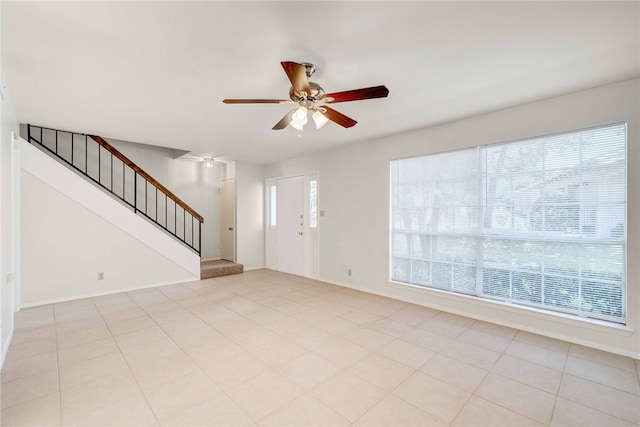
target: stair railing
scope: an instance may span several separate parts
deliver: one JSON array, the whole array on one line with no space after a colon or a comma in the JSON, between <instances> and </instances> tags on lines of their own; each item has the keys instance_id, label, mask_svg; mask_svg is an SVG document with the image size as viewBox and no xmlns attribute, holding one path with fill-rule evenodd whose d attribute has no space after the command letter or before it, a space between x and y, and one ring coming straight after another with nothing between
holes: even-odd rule
<instances>
[{"instance_id":1,"label":"stair railing","mask_svg":"<svg viewBox=\"0 0 640 427\"><path fill-rule=\"evenodd\" d=\"M201 256L201 242L203 217L197 212L100 136L58 130L27 124L27 136L30 143L37 144L123 202L189 247Z\"/></svg>"}]
</instances>

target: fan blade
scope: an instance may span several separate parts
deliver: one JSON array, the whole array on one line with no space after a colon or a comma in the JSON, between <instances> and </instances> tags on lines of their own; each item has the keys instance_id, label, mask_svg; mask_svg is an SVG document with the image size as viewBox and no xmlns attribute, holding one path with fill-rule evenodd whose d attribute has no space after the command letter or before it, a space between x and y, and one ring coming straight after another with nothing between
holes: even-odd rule
<instances>
[{"instance_id":1,"label":"fan blade","mask_svg":"<svg viewBox=\"0 0 640 427\"><path fill-rule=\"evenodd\" d=\"M282 61L281 64L285 71L296 93L301 94L304 92L309 96L311 95L311 91L306 73L306 67L303 65L295 62L287 61Z\"/></svg>"},{"instance_id":2,"label":"fan blade","mask_svg":"<svg viewBox=\"0 0 640 427\"><path fill-rule=\"evenodd\" d=\"M245 104L249 103L264 104L268 104L275 103L280 104L287 103L291 103L294 101L288 100L265 99L224 99L222 103L229 104Z\"/></svg>"},{"instance_id":3,"label":"fan blade","mask_svg":"<svg viewBox=\"0 0 640 427\"><path fill-rule=\"evenodd\" d=\"M293 113L297 110L293 109L282 118L272 129L275 130L279 130L283 129L287 127L291 121Z\"/></svg>"},{"instance_id":4,"label":"fan blade","mask_svg":"<svg viewBox=\"0 0 640 427\"><path fill-rule=\"evenodd\" d=\"M328 103L344 102L377 98L387 97L390 91L383 85L371 87L339 92L324 95L322 100ZM331 97L331 100L327 99Z\"/></svg>"},{"instance_id":5,"label":"fan blade","mask_svg":"<svg viewBox=\"0 0 640 427\"><path fill-rule=\"evenodd\" d=\"M326 106L323 106L322 109L327 111L323 112L323 113L327 118L343 127L348 128L353 126L358 122L351 118L337 111Z\"/></svg>"}]
</instances>

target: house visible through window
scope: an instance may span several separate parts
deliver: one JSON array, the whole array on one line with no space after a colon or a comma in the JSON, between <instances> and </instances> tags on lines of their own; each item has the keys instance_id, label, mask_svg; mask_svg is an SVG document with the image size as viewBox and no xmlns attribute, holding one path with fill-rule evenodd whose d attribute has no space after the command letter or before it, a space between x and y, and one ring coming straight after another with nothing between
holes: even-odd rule
<instances>
[{"instance_id":1,"label":"house visible through window","mask_svg":"<svg viewBox=\"0 0 640 427\"><path fill-rule=\"evenodd\" d=\"M400 160L391 161L391 280L516 304L620 323L626 322L626 123L607 126L526 140Z\"/></svg>"}]
</instances>

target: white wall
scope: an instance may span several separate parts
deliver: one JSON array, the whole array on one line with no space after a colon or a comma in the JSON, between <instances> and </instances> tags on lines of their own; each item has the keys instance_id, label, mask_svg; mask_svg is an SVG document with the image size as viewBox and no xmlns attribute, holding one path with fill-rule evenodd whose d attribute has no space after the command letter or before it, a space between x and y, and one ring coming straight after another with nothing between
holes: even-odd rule
<instances>
[{"instance_id":1,"label":"white wall","mask_svg":"<svg viewBox=\"0 0 640 427\"><path fill-rule=\"evenodd\" d=\"M14 291L19 282L19 257L15 255L15 250L19 245L19 235L15 227L18 221L17 214L17 193L15 189L17 178L16 165L17 161L12 141L11 132L17 130L17 124L11 101L11 97L0 69L0 79L2 98L1 102L0 117L1 128L0 133L0 367L1 367L8 348L13 331Z\"/></svg>"},{"instance_id":2,"label":"white wall","mask_svg":"<svg viewBox=\"0 0 640 427\"><path fill-rule=\"evenodd\" d=\"M243 265L245 270L265 268L265 245L264 222L264 166L243 162L237 162L235 169L237 202L236 206L237 218L237 262Z\"/></svg>"},{"instance_id":3,"label":"white wall","mask_svg":"<svg viewBox=\"0 0 640 427\"><path fill-rule=\"evenodd\" d=\"M179 282L198 280L200 272L200 259L197 254L117 200L21 138L19 144L22 170L20 191L21 195L21 306L27 306ZM104 273L104 279L99 281L98 272Z\"/></svg>"},{"instance_id":4,"label":"white wall","mask_svg":"<svg viewBox=\"0 0 640 427\"><path fill-rule=\"evenodd\" d=\"M205 168L203 162L194 162L174 159L175 154L174 150L159 147L109 139L108 142L120 151L167 188L203 216L205 221L202 228L202 260L219 258L219 194L220 180L225 179L225 166L219 163L214 163L212 168Z\"/></svg>"},{"instance_id":5,"label":"white wall","mask_svg":"<svg viewBox=\"0 0 640 427\"><path fill-rule=\"evenodd\" d=\"M265 178L298 174L312 170L320 171L319 209L325 210L325 216L320 218L320 279L440 309L618 353L640 358L640 268L637 261L640 254L640 185L640 142L639 137L640 79L629 81L477 116L428 128L336 149L270 165L265 170ZM565 318L440 292L420 289L389 283L389 160L508 141L624 121L628 122L628 317L628 328L619 328ZM347 269L352 269L352 277L347 276Z\"/></svg>"}]
</instances>

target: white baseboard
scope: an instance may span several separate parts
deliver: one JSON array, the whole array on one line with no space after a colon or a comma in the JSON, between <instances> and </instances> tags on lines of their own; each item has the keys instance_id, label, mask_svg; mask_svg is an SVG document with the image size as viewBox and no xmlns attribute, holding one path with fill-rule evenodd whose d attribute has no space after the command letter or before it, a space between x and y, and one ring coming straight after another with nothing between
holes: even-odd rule
<instances>
[{"instance_id":1,"label":"white baseboard","mask_svg":"<svg viewBox=\"0 0 640 427\"><path fill-rule=\"evenodd\" d=\"M12 328L7 339L2 348L2 351L0 355L0 371L1 371L7 354L11 343L14 331L14 329ZM0 330L0 337L2 333L1 327Z\"/></svg>"},{"instance_id":2,"label":"white baseboard","mask_svg":"<svg viewBox=\"0 0 640 427\"><path fill-rule=\"evenodd\" d=\"M191 280L187 278L185 279L158 283L128 288L123 288L115 290L110 290L106 292L90 293L68 297L46 300L39 301L22 305L21 308L27 308L71 301L102 296L147 289L152 288L172 285L189 283L200 280L199 278L194 278Z\"/></svg>"},{"instance_id":3,"label":"white baseboard","mask_svg":"<svg viewBox=\"0 0 640 427\"><path fill-rule=\"evenodd\" d=\"M548 337L608 352L640 360L640 352L626 351L621 351L620 349L573 337L562 334L553 334L534 328L524 326L520 324L505 322L499 322L494 318L490 317L476 316L472 314L450 309L446 310L440 307L429 306L413 299L409 297L398 296L390 293L375 291L351 284L319 278L318 280L326 283L351 289L396 300L448 312L475 320L484 321ZM517 310L529 311L526 308L517 308ZM621 330L620 333L625 333L623 328L615 328ZM554 314L542 314L547 316L551 316ZM454 299L459 296L453 296ZM615 329L611 327L612 331ZM629 333L628 329L626 333Z\"/></svg>"}]
</instances>

